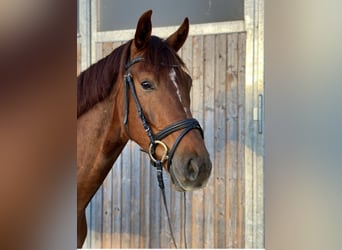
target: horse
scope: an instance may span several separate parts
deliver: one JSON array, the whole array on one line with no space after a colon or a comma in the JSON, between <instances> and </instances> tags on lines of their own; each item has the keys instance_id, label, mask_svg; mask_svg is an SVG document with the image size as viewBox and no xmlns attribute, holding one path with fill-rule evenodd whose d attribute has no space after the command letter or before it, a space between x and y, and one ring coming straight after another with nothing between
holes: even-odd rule
<instances>
[{"instance_id":1,"label":"horse","mask_svg":"<svg viewBox=\"0 0 342 250\"><path fill-rule=\"evenodd\" d=\"M193 118L190 109L190 92L192 84L192 80L184 63L177 53L184 43L188 35L189 29L189 21L187 17L177 30L166 39L151 35L152 27L151 16L153 10L149 10L139 18L133 39L125 43L81 73L77 79L77 247L81 249L87 234L87 224L85 214L86 207L104 180L119 155L128 141L132 140L148 153L153 163L168 172L175 190L183 192L205 187L211 172L212 166L209 155L204 143L202 129L197 120Z\"/></svg>"}]
</instances>

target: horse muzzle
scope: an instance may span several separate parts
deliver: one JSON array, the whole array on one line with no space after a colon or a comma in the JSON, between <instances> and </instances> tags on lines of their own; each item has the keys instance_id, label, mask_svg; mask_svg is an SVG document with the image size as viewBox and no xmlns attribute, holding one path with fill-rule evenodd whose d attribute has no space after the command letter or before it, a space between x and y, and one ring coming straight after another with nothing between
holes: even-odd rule
<instances>
[{"instance_id":1,"label":"horse muzzle","mask_svg":"<svg viewBox=\"0 0 342 250\"><path fill-rule=\"evenodd\" d=\"M203 157L200 156L196 157L190 157L184 160L179 159L175 158L172 165L169 170L172 181L176 190L182 192L186 191L190 191L202 188L206 185L210 176L212 165L209 157Z\"/></svg>"}]
</instances>

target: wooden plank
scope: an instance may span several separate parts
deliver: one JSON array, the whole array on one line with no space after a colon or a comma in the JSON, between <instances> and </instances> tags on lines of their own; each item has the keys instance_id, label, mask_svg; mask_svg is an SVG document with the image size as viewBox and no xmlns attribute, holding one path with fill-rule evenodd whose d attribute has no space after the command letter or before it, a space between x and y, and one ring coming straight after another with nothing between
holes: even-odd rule
<instances>
[{"instance_id":1,"label":"wooden plank","mask_svg":"<svg viewBox=\"0 0 342 250\"><path fill-rule=\"evenodd\" d=\"M101 59L102 58L110 54L113 50L114 49L113 46L114 45L113 42L104 42L102 45L102 55Z\"/></svg>"},{"instance_id":2,"label":"wooden plank","mask_svg":"<svg viewBox=\"0 0 342 250\"><path fill-rule=\"evenodd\" d=\"M257 189L255 195L256 198L255 207L256 214L255 225L256 238L255 247L260 247L260 248L265 246L264 239L264 232L265 228L264 223L264 210L264 167L264 133L257 133L256 148L255 177ZM265 0L258 0L256 7L257 15L256 20L257 38L256 36L255 41L257 48L257 61L256 59L257 76L256 93L264 96L264 4ZM264 122L264 110L261 110L262 117L258 117L262 120L262 131L264 130L263 126Z\"/></svg>"},{"instance_id":3,"label":"wooden plank","mask_svg":"<svg viewBox=\"0 0 342 250\"><path fill-rule=\"evenodd\" d=\"M193 85L193 95L192 104L193 116L203 125L203 103L204 95L203 72L203 36L196 36L192 37L193 43L193 58L192 63L193 71L192 69ZM203 248L203 230L204 226L203 215L204 214L203 207L203 190L192 191L192 236L197 238L191 242L191 248Z\"/></svg>"},{"instance_id":4,"label":"wooden plank","mask_svg":"<svg viewBox=\"0 0 342 250\"><path fill-rule=\"evenodd\" d=\"M112 171L110 171L104 181L103 186L103 196L102 215L103 213L102 221L103 219L102 226L102 247L105 248L111 248L111 242L112 222L112 213L113 209L112 204L112 179L113 181L112 175Z\"/></svg>"},{"instance_id":5,"label":"wooden plank","mask_svg":"<svg viewBox=\"0 0 342 250\"><path fill-rule=\"evenodd\" d=\"M228 35L227 40L227 50L228 54L227 67L227 89L228 87L227 96L227 130L228 138L227 155L229 160L227 162L227 172L226 176L228 193L226 203L227 201L226 214L227 212L228 225L226 235L226 243L227 247L232 248L237 247L236 234L237 234L238 210L237 212L238 196L237 188L238 184L237 174L238 168L238 155L237 157L238 140L238 67L237 63L238 57L237 33Z\"/></svg>"},{"instance_id":6,"label":"wooden plank","mask_svg":"<svg viewBox=\"0 0 342 250\"><path fill-rule=\"evenodd\" d=\"M149 203L150 217L150 229L149 235L151 236L149 239L149 244L151 248L160 248L160 244L161 222L161 213L162 205L160 201L160 191L158 185L156 181L156 169L155 171L154 167L150 173L150 184L151 182L150 189L150 199Z\"/></svg>"},{"instance_id":7,"label":"wooden plank","mask_svg":"<svg viewBox=\"0 0 342 250\"><path fill-rule=\"evenodd\" d=\"M174 190L170 189L171 191L171 198L170 207L169 205L171 212L171 218L175 239L178 245L178 247L183 247L184 243L181 242L182 238L182 234L183 226L182 222L183 218L183 212L184 214L183 207L183 194ZM171 242L170 248L173 248L173 244Z\"/></svg>"},{"instance_id":8,"label":"wooden plank","mask_svg":"<svg viewBox=\"0 0 342 250\"><path fill-rule=\"evenodd\" d=\"M254 67L254 34L253 19L252 15L254 15L254 4L252 0L247 0L245 8L245 15L248 19L246 20L247 38L246 47L247 51L246 60L246 90L245 88L246 97L245 106L246 110L245 114L246 118L245 131L246 129L246 143L247 147L245 151L245 174L246 178L245 181L246 185L245 190L246 190L245 213L246 223L245 227L246 233L245 231L246 236L245 243L246 247L252 248L254 240L253 215L253 187L252 183L253 167L253 146L251 141L253 134L250 129L252 120L253 101Z\"/></svg>"},{"instance_id":9,"label":"wooden plank","mask_svg":"<svg viewBox=\"0 0 342 250\"><path fill-rule=\"evenodd\" d=\"M140 216L141 214L140 221L140 230L142 239L141 239L140 243L139 248L150 248L150 240L149 242L150 236L150 225L151 227L150 221L150 217L155 215L153 214L155 213L150 214L150 201L151 197L150 190L151 183L150 179L151 171L150 161L146 153L141 153L141 164L140 168L141 172L141 177L140 186L141 184L140 193L141 207Z\"/></svg>"},{"instance_id":10,"label":"wooden plank","mask_svg":"<svg viewBox=\"0 0 342 250\"><path fill-rule=\"evenodd\" d=\"M96 50L94 47L98 42L102 42L104 41L96 40L95 37L97 33L97 30L99 14L97 10L98 5L98 1L86 1L88 2L87 4L89 7L89 13L87 17L88 18L87 22L89 26L90 27L86 27L89 29L88 32L89 41L90 61L91 64L95 63L97 61L96 56L93 52L97 51Z\"/></svg>"},{"instance_id":11,"label":"wooden plank","mask_svg":"<svg viewBox=\"0 0 342 250\"><path fill-rule=\"evenodd\" d=\"M259 94L263 94L263 48L264 0L260 0L256 2L252 0L245 0L245 16L246 38L246 66L245 111L246 120L245 127L245 140L246 144L245 151L245 229L245 247L250 248L258 248L264 247L263 198L263 134L259 134L257 130L257 125L253 118L253 110L257 105L257 99Z\"/></svg>"},{"instance_id":12,"label":"wooden plank","mask_svg":"<svg viewBox=\"0 0 342 250\"><path fill-rule=\"evenodd\" d=\"M215 151L214 158L216 169L214 177L215 189L215 217L216 221L215 230L215 247L220 248L225 248L225 233L226 229L225 206L226 197L225 182L226 154L225 150L226 140L226 121L225 117L226 101L225 95L226 91L226 39L225 35L216 35L215 57L215 117Z\"/></svg>"},{"instance_id":13,"label":"wooden plank","mask_svg":"<svg viewBox=\"0 0 342 250\"><path fill-rule=\"evenodd\" d=\"M214 218L213 216L215 207L214 200L214 179L212 176L215 175L216 168L213 160L214 154L214 135L215 115L214 111L215 101L214 91L215 87L215 54L212 52L215 51L215 35L205 36L204 39L204 85L205 90L204 101L204 122L203 126L204 132L205 143L209 153L213 166L210 178L204 190L204 243L203 248L214 248Z\"/></svg>"},{"instance_id":14,"label":"wooden plank","mask_svg":"<svg viewBox=\"0 0 342 250\"><path fill-rule=\"evenodd\" d=\"M239 179L238 188L238 212L237 237L238 247L243 248L245 247L245 201L245 167L244 163L245 147L244 143L245 139L245 104L245 85L246 51L246 33L240 33L238 39L238 97L238 115L239 119L238 122L239 126L238 131L238 156L237 154L238 162L238 181Z\"/></svg>"},{"instance_id":15,"label":"wooden plank","mask_svg":"<svg viewBox=\"0 0 342 250\"><path fill-rule=\"evenodd\" d=\"M112 188L112 195L113 195L111 200L112 202L113 211L112 218L112 241L111 239L112 244L111 248L121 248L121 219L122 215L121 194L121 180L122 172L121 174L122 164L122 156L120 155L117 160L112 169L112 179L113 177L112 183L113 187Z\"/></svg>"},{"instance_id":16,"label":"wooden plank","mask_svg":"<svg viewBox=\"0 0 342 250\"><path fill-rule=\"evenodd\" d=\"M121 204L122 208L121 209L122 213L121 220L121 248L130 248L130 224L131 204L131 174L132 158L130 150L130 144L133 142L129 142L124 149L122 153L122 174L121 179L122 177L121 188Z\"/></svg>"},{"instance_id":17,"label":"wooden plank","mask_svg":"<svg viewBox=\"0 0 342 250\"><path fill-rule=\"evenodd\" d=\"M84 243L84 248L90 248L91 246L90 227L91 229L91 204L89 204L86 209L87 226L88 233Z\"/></svg>"},{"instance_id":18,"label":"wooden plank","mask_svg":"<svg viewBox=\"0 0 342 250\"><path fill-rule=\"evenodd\" d=\"M91 205L92 206L91 211L91 212L90 235L91 239L90 238L92 247L97 248L102 248L102 199L103 187L101 186L94 196Z\"/></svg>"},{"instance_id":19,"label":"wooden plank","mask_svg":"<svg viewBox=\"0 0 342 250\"><path fill-rule=\"evenodd\" d=\"M95 51L95 60L98 61L103 57L103 44L101 43L96 43L95 46L96 50Z\"/></svg>"},{"instance_id":20,"label":"wooden plank","mask_svg":"<svg viewBox=\"0 0 342 250\"><path fill-rule=\"evenodd\" d=\"M131 229L130 234L131 235L130 240L130 247L133 248L139 246L140 236L140 208L141 210L140 203L140 157L139 146L133 142L130 146L131 154L131 166L128 166L132 169L131 174L131 211L130 220L131 226L130 224Z\"/></svg>"},{"instance_id":21,"label":"wooden plank","mask_svg":"<svg viewBox=\"0 0 342 250\"><path fill-rule=\"evenodd\" d=\"M192 37L189 37L184 44L180 51L180 54L182 59L187 67L188 70L191 77L192 77L193 73L193 69L192 64L193 60L192 55ZM193 99L193 88L195 87L192 87L190 94L191 102Z\"/></svg>"},{"instance_id":22,"label":"wooden plank","mask_svg":"<svg viewBox=\"0 0 342 250\"><path fill-rule=\"evenodd\" d=\"M238 20L236 21L231 21L210 23L196 24L191 24L189 32L189 36L197 36L205 34L211 35L216 34L221 34L239 32L244 31L245 27L244 26L244 20ZM128 30L123 30L100 32L96 32L93 37L94 40L103 42L106 41L117 41L128 40L134 37L135 29L126 29ZM157 36L166 38L172 33L179 28L178 24L177 26L157 27L153 27L153 34L157 35Z\"/></svg>"},{"instance_id":23,"label":"wooden plank","mask_svg":"<svg viewBox=\"0 0 342 250\"><path fill-rule=\"evenodd\" d=\"M77 39L78 42L80 42L81 52L82 55L81 58L80 72L84 70L88 67L89 67L91 63L90 56L91 52L91 48L90 29L90 24L89 19L91 11L90 10L90 6L88 1L84 0L79 0L78 7L79 5L79 33Z\"/></svg>"},{"instance_id":24,"label":"wooden plank","mask_svg":"<svg viewBox=\"0 0 342 250\"><path fill-rule=\"evenodd\" d=\"M167 216L163 202L161 197L160 195L161 203L161 214L160 212L161 218L160 217L161 223L161 229L160 236L161 240L160 244L160 248L170 248L174 247L173 242L172 244L171 234L168 223ZM171 207L173 207L173 204L171 204L171 191L172 193L171 186L171 181L167 173L165 171L164 174L164 178L165 190L166 200L169 211L170 212L171 211ZM173 221L171 216L171 226L173 226ZM157 182L157 178L153 181ZM159 193L161 193L161 191L159 188Z\"/></svg>"}]
</instances>

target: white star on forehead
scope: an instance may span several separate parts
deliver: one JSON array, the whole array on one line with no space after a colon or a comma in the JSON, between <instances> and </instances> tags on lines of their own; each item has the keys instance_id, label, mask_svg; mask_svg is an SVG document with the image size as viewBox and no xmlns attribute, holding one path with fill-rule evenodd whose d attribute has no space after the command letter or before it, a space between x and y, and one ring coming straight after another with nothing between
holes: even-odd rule
<instances>
[{"instance_id":1,"label":"white star on forehead","mask_svg":"<svg viewBox=\"0 0 342 250\"><path fill-rule=\"evenodd\" d=\"M182 100L181 93L180 93L178 85L176 81L176 71L172 68L169 73L170 78L176 89L177 97L178 95L179 100L183 106L185 113L188 114L187 109L184 105Z\"/></svg>"}]
</instances>

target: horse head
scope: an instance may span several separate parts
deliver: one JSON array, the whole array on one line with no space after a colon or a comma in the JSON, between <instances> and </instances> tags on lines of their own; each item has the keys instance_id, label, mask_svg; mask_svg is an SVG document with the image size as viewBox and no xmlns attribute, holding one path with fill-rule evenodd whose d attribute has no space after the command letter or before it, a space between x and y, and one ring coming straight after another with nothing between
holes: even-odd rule
<instances>
[{"instance_id":1,"label":"horse head","mask_svg":"<svg viewBox=\"0 0 342 250\"><path fill-rule=\"evenodd\" d=\"M198 122L192 116L190 109L190 92L192 84L192 80L181 58L177 55L177 51L182 47L188 35L190 21L186 18L177 31L164 40L152 35L151 11L147 11L139 18L134 38L129 44L125 73L124 88L121 88L124 92L123 107L121 115L123 129L128 137L141 146L144 151L149 152L152 160L161 161L164 167L170 174L173 184L178 191L187 191L202 187L207 183L212 167L208 152L204 143L202 130Z\"/></svg>"}]
</instances>

